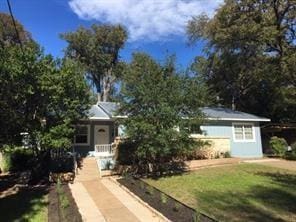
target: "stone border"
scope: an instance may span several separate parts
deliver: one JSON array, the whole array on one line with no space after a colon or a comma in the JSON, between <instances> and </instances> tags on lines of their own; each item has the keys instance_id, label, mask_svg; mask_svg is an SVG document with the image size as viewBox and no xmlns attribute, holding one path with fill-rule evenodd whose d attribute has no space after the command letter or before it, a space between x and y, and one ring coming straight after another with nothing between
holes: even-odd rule
<instances>
[{"instance_id":1,"label":"stone border","mask_svg":"<svg viewBox=\"0 0 296 222\"><path fill-rule=\"evenodd\" d=\"M140 198L132 192L129 189L117 182L116 178L113 176L107 178L114 183L129 194L130 195L137 201L145 207L147 208L153 213L159 217L163 220L167 222L172 222L161 213L152 207L147 203ZM121 177L116 177L119 178Z\"/></svg>"},{"instance_id":2,"label":"stone border","mask_svg":"<svg viewBox=\"0 0 296 222\"><path fill-rule=\"evenodd\" d=\"M196 160L186 161L185 163L188 171L193 171L202 168L209 167L226 165L233 164L237 164L241 162L241 159L239 158L220 158L218 159L212 159Z\"/></svg>"}]
</instances>

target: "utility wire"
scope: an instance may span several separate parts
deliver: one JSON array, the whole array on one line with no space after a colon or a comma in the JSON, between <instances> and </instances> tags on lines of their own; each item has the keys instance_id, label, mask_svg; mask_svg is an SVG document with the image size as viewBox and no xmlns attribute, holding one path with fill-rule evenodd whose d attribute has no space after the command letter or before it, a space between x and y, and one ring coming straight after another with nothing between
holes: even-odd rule
<instances>
[{"instance_id":1,"label":"utility wire","mask_svg":"<svg viewBox=\"0 0 296 222\"><path fill-rule=\"evenodd\" d=\"M7 3L10 15L12 19L13 25L18 39L18 43L19 42L22 53L23 54L24 54L22 40L21 42L20 36L18 30L16 26L16 24L13 14L10 2L11 1L7 0Z\"/></svg>"}]
</instances>

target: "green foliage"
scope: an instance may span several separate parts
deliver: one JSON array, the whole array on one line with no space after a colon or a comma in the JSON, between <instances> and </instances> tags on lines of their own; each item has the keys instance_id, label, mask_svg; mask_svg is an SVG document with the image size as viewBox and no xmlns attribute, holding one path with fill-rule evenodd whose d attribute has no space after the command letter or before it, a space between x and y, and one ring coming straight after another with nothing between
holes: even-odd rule
<instances>
[{"instance_id":1,"label":"green foliage","mask_svg":"<svg viewBox=\"0 0 296 222\"><path fill-rule=\"evenodd\" d=\"M18 44L20 40L23 44L26 43L31 42L33 41L30 34L24 28L18 21L15 21L16 28L18 32L19 33L16 33L14 24L10 15L5 13L0 13L0 45L1 47Z\"/></svg>"},{"instance_id":2,"label":"green foliage","mask_svg":"<svg viewBox=\"0 0 296 222\"><path fill-rule=\"evenodd\" d=\"M25 149L21 147L8 146L4 146L4 149L2 150L3 160L3 164L1 168L4 172L8 172L8 171L12 172L23 171L30 169L34 166L36 162L33 154L32 150L29 149Z\"/></svg>"},{"instance_id":3,"label":"green foliage","mask_svg":"<svg viewBox=\"0 0 296 222\"><path fill-rule=\"evenodd\" d=\"M154 188L152 186L148 185L147 187L146 185L147 193L152 196L154 195Z\"/></svg>"},{"instance_id":4,"label":"green foliage","mask_svg":"<svg viewBox=\"0 0 296 222\"><path fill-rule=\"evenodd\" d=\"M273 137L271 137L270 142L270 148L272 149L273 153L277 155L282 156L284 155L287 149L288 145L285 139L284 138L280 138L275 136Z\"/></svg>"},{"instance_id":5,"label":"green foliage","mask_svg":"<svg viewBox=\"0 0 296 222\"><path fill-rule=\"evenodd\" d=\"M185 125L188 126L201 124L203 117L199 108L205 104L208 92L205 90L205 86L201 84L194 78L180 74L176 70L174 63L170 62L164 65L159 64L150 57L144 54L134 54L132 62L127 68L124 73L120 100L121 108L120 112L124 115L128 114L129 118L121 120L126 127L127 141L135 150L130 162L139 166L146 171L162 171L165 167L165 163L168 163L182 160L195 144L188 131L181 130L177 130L176 127ZM200 95L197 100L195 95Z\"/></svg>"},{"instance_id":6,"label":"green foliage","mask_svg":"<svg viewBox=\"0 0 296 222\"><path fill-rule=\"evenodd\" d=\"M231 158L231 155L229 151L228 151L224 153L224 158Z\"/></svg>"},{"instance_id":7,"label":"green foliage","mask_svg":"<svg viewBox=\"0 0 296 222\"><path fill-rule=\"evenodd\" d=\"M216 15L212 18L202 15L193 18L188 24L187 30L190 43L194 43L199 40L206 40L207 44L204 50L207 56L203 57L197 57L193 66L198 74L202 76L210 87L221 99L219 102L226 106L231 107L233 103L239 111L240 110L264 116L269 117L274 121L295 121L296 117L295 111L296 107L295 92L296 94L296 69L295 71L296 57L295 12L296 5L295 1L284 0L280 1L227 0L217 11Z\"/></svg>"},{"instance_id":8,"label":"green foliage","mask_svg":"<svg viewBox=\"0 0 296 222\"><path fill-rule=\"evenodd\" d=\"M292 160L296 160L296 142L294 142L291 146L292 150L290 151L286 151L285 155L285 159Z\"/></svg>"},{"instance_id":9,"label":"green foliage","mask_svg":"<svg viewBox=\"0 0 296 222\"><path fill-rule=\"evenodd\" d=\"M21 141L20 132L29 132L32 146L37 150L40 145L42 149L53 148L66 148L70 146L73 133L72 125L78 120L84 117L90 103L90 96L89 89L83 76L82 71L78 65L72 61L67 59L62 61L54 60L49 56L45 56L39 48L28 46L24 48L22 53L18 47L13 46L0 49L1 56L0 61L1 76L0 79L0 104L2 108L2 112L0 112L0 127L1 131L0 140L0 144L20 144Z\"/></svg>"},{"instance_id":10,"label":"green foliage","mask_svg":"<svg viewBox=\"0 0 296 222\"><path fill-rule=\"evenodd\" d=\"M102 101L107 101L112 90L112 87L114 83L121 74L121 71L124 64L119 61L119 51L122 49L127 38L127 34L125 29L119 25L114 26L110 25L92 25L89 29L81 27L76 31L63 34L62 38L66 40L68 44L66 51L67 56L74 59L84 66L85 69L88 76L96 87L98 92L101 93L101 97Z\"/></svg>"},{"instance_id":11,"label":"green foliage","mask_svg":"<svg viewBox=\"0 0 296 222\"><path fill-rule=\"evenodd\" d=\"M117 160L120 164L125 165L132 165L134 160L136 159L135 152L137 147L135 143L130 140L125 140L118 145L117 150L118 153Z\"/></svg>"},{"instance_id":12,"label":"green foliage","mask_svg":"<svg viewBox=\"0 0 296 222\"><path fill-rule=\"evenodd\" d=\"M168 200L168 196L166 194L162 193L160 195L161 202L164 204L166 204Z\"/></svg>"}]
</instances>

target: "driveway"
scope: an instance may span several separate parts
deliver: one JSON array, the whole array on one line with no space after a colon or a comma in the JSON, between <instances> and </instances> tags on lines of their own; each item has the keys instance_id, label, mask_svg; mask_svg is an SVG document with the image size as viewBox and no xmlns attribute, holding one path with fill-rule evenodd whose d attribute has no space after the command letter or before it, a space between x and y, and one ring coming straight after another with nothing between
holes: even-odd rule
<instances>
[{"instance_id":1,"label":"driveway","mask_svg":"<svg viewBox=\"0 0 296 222\"><path fill-rule=\"evenodd\" d=\"M255 160L245 161L243 162L255 163L264 165L274 167L290 170L296 171L296 161L292 161L279 159L263 159L259 160Z\"/></svg>"}]
</instances>

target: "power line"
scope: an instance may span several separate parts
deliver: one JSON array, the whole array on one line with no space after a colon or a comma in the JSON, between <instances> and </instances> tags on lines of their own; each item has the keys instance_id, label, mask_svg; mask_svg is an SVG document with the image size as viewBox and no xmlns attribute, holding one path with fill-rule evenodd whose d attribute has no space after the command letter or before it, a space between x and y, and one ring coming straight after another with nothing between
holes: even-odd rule
<instances>
[{"instance_id":1,"label":"power line","mask_svg":"<svg viewBox=\"0 0 296 222\"><path fill-rule=\"evenodd\" d=\"M22 42L20 38L20 36L18 30L16 26L16 24L13 14L10 2L11 1L7 0L7 3L10 15L12 19L13 25L18 39L22 53L24 54Z\"/></svg>"}]
</instances>

